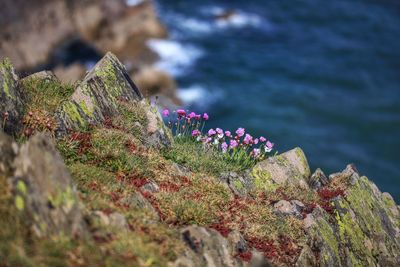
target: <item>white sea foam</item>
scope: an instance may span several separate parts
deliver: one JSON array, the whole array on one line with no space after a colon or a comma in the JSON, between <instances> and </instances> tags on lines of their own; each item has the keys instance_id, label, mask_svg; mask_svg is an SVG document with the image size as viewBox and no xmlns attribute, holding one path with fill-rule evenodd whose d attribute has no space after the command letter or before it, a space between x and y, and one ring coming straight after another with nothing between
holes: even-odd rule
<instances>
[{"instance_id":1,"label":"white sea foam","mask_svg":"<svg viewBox=\"0 0 400 267\"><path fill-rule=\"evenodd\" d=\"M219 28L223 28L234 27L238 28L247 27L256 27L265 26L265 25L269 26L269 23L260 16L256 14L246 12L239 10L233 10L234 14L233 14L227 18L219 18L221 19L216 18L214 24ZM217 17L230 10L219 6L208 6L201 9L202 13L209 16L211 15Z\"/></svg>"},{"instance_id":2,"label":"white sea foam","mask_svg":"<svg viewBox=\"0 0 400 267\"><path fill-rule=\"evenodd\" d=\"M217 19L216 21L216 25L221 28L232 27L243 28L241 27L251 26L256 27L261 25L262 21L261 17L255 14L246 13L237 11L236 13L225 19Z\"/></svg>"},{"instance_id":3,"label":"white sea foam","mask_svg":"<svg viewBox=\"0 0 400 267\"><path fill-rule=\"evenodd\" d=\"M169 73L174 76L178 76L183 74L185 69L191 66L196 60L202 56L203 52L198 48L194 46L190 45L182 44L176 41L159 39L152 39L147 42L149 47L159 55L161 59L155 64L156 67Z\"/></svg>"},{"instance_id":4,"label":"white sea foam","mask_svg":"<svg viewBox=\"0 0 400 267\"><path fill-rule=\"evenodd\" d=\"M186 88L182 88L178 89L178 97L187 105L194 105L199 106L204 108L205 107L218 101L222 98L223 94L221 90L217 89L213 89L212 91L205 88L205 87L201 85L196 84Z\"/></svg>"},{"instance_id":5,"label":"white sea foam","mask_svg":"<svg viewBox=\"0 0 400 267\"><path fill-rule=\"evenodd\" d=\"M127 5L130 6L135 6L142 3L144 0L126 0Z\"/></svg>"}]
</instances>

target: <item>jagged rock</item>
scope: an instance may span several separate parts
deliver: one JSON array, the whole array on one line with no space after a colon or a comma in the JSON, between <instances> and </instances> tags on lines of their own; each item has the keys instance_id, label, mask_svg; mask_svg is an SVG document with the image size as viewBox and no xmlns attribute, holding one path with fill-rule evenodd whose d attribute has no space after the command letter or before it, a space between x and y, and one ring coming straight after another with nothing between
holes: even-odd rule
<instances>
[{"instance_id":1,"label":"jagged rock","mask_svg":"<svg viewBox=\"0 0 400 267\"><path fill-rule=\"evenodd\" d=\"M0 131L3 131L11 135L17 134L20 130L22 126L21 120L23 115L24 107L22 99L18 87L18 78L11 64L8 60L4 60L0 62Z\"/></svg>"},{"instance_id":2,"label":"jagged rock","mask_svg":"<svg viewBox=\"0 0 400 267\"><path fill-rule=\"evenodd\" d=\"M141 191L143 192L154 193L159 192L160 189L158 185L154 182L151 181L147 183L140 188Z\"/></svg>"},{"instance_id":3,"label":"jagged rock","mask_svg":"<svg viewBox=\"0 0 400 267\"><path fill-rule=\"evenodd\" d=\"M157 107L152 106L147 104L146 100L142 100L141 103L146 111L146 115L148 123L143 134L143 142L148 146L158 148L165 147L169 147L171 144L173 139L171 131L166 127L159 112L158 111Z\"/></svg>"},{"instance_id":4,"label":"jagged rock","mask_svg":"<svg viewBox=\"0 0 400 267\"><path fill-rule=\"evenodd\" d=\"M281 200L274 204L274 206L275 212L282 215L294 215L298 213L298 212L295 205L294 205L288 201L284 200Z\"/></svg>"},{"instance_id":5,"label":"jagged rock","mask_svg":"<svg viewBox=\"0 0 400 267\"><path fill-rule=\"evenodd\" d=\"M310 247L313 247L318 252L319 264L323 266L399 266L400 262L400 257L398 253L400 250L399 210L392 198L387 194L381 193L374 183L368 180L365 176L360 177L354 166L348 165L344 171L335 175L335 179L347 179L349 185L346 189L346 197L338 197L333 199L333 203L335 207L334 214L329 215L322 209L318 206L311 214L308 214L304 221L305 228L311 241Z\"/></svg>"},{"instance_id":6,"label":"jagged rock","mask_svg":"<svg viewBox=\"0 0 400 267\"><path fill-rule=\"evenodd\" d=\"M133 100L140 101L143 97L141 93L129 77L124 66L119 61L112 53L107 53L86 76L77 88L70 100L63 104L60 108L57 115L58 116L60 125L59 132L64 133L69 129L77 129L86 127L91 124L98 124L104 121L105 117L118 114L117 101L122 100Z\"/></svg>"},{"instance_id":7,"label":"jagged rock","mask_svg":"<svg viewBox=\"0 0 400 267\"><path fill-rule=\"evenodd\" d=\"M318 190L322 187L328 184L329 182L328 178L326 176L323 171L319 168L312 174L312 175L309 182L310 187L316 190Z\"/></svg>"},{"instance_id":8,"label":"jagged rock","mask_svg":"<svg viewBox=\"0 0 400 267\"><path fill-rule=\"evenodd\" d=\"M71 178L62 159L55 148L49 136L43 134L39 134L34 136L26 143L21 147L19 152L14 161L15 171L13 177L10 178L13 188L16 207L20 212L25 214L29 219L28 223L36 235L42 237L51 234L63 232L65 234L76 234L83 233L84 229L81 218L80 204L77 197Z\"/></svg>"},{"instance_id":9,"label":"jagged rock","mask_svg":"<svg viewBox=\"0 0 400 267\"><path fill-rule=\"evenodd\" d=\"M249 174L248 172L243 173L239 174L234 172L228 172L230 173L225 173L220 176L219 178L223 183L227 185L232 192L236 195L242 196L246 196L254 187L254 183L253 179Z\"/></svg>"},{"instance_id":10,"label":"jagged rock","mask_svg":"<svg viewBox=\"0 0 400 267\"><path fill-rule=\"evenodd\" d=\"M235 254L244 252L248 250L249 248L245 240L242 235L238 231L234 230L235 231L230 232L227 238L228 238L228 241L232 244L234 249L232 252L232 254L236 255Z\"/></svg>"},{"instance_id":11,"label":"jagged rock","mask_svg":"<svg viewBox=\"0 0 400 267\"><path fill-rule=\"evenodd\" d=\"M72 39L81 39L86 42L94 45L97 50L103 52L112 51L117 53L126 60L139 59L145 50L145 41L149 38L164 38L167 34L165 28L158 19L152 1L144 1L141 5L130 7L122 0L111 1L103 0L57 0L21 1L3 0L0 4L0 40L0 59L6 55L12 59L17 69L21 70L32 69L39 65L47 63L59 45Z\"/></svg>"},{"instance_id":12,"label":"jagged rock","mask_svg":"<svg viewBox=\"0 0 400 267\"><path fill-rule=\"evenodd\" d=\"M313 252L309 246L305 245L302 250L298 259L296 262L295 266L298 267L303 267L316 266L317 264L317 260Z\"/></svg>"},{"instance_id":13,"label":"jagged rock","mask_svg":"<svg viewBox=\"0 0 400 267\"><path fill-rule=\"evenodd\" d=\"M248 247L245 241L239 232L234 231L226 238L225 238L215 230L193 225L194 226L187 226L181 230L182 238L194 254L195 255L186 255L177 262L186 262L186 264L179 265L175 264L174 266L207 266L211 267L224 266L242 266L265 267L272 266L264 256L256 250L252 250L252 258L250 262L245 262L234 256L238 253L247 251Z\"/></svg>"},{"instance_id":14,"label":"jagged rock","mask_svg":"<svg viewBox=\"0 0 400 267\"><path fill-rule=\"evenodd\" d=\"M159 219L159 216L157 212L148 200L141 195L140 193L136 192L129 195L129 196L122 199L121 202L123 205L127 206L131 209L136 209L141 210L146 212L152 217L157 220Z\"/></svg>"},{"instance_id":15,"label":"jagged rock","mask_svg":"<svg viewBox=\"0 0 400 267\"><path fill-rule=\"evenodd\" d=\"M183 239L186 243L196 254L200 255L203 261L201 265L210 266L241 266L240 261L232 256L231 251L233 251L232 245L221 235L215 230L193 225L194 226L188 226L181 230L182 236Z\"/></svg>"},{"instance_id":16,"label":"jagged rock","mask_svg":"<svg viewBox=\"0 0 400 267\"><path fill-rule=\"evenodd\" d=\"M274 190L278 186L282 186L292 184L300 187L305 190L307 190L308 186L307 182L310 176L310 169L306 158L303 152L300 148L296 148L279 155L271 157L257 164L253 169L251 173L255 180L254 182L256 186L261 187L268 191Z\"/></svg>"},{"instance_id":17,"label":"jagged rock","mask_svg":"<svg viewBox=\"0 0 400 267\"><path fill-rule=\"evenodd\" d=\"M59 82L58 78L56 76L53 72L49 71L41 71L36 73L35 73L28 76L20 80L20 81L22 84L28 82L32 80L37 80L55 82Z\"/></svg>"}]
</instances>

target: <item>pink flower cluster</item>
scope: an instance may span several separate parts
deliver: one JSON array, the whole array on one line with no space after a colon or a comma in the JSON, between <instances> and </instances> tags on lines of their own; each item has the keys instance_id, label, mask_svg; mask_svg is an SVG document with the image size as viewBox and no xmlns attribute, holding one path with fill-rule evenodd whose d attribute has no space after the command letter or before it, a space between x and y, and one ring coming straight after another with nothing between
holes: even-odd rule
<instances>
[{"instance_id":1,"label":"pink flower cluster","mask_svg":"<svg viewBox=\"0 0 400 267\"><path fill-rule=\"evenodd\" d=\"M229 152L229 150L233 150L242 149L247 150L251 149L250 155L255 158L260 157L264 153L270 153L274 147L274 143L273 143L262 136L258 138L255 138L251 135L245 132L245 128L238 128L234 137L230 131L224 131L219 128L214 129L209 129L207 136L203 139L203 142L218 145L223 153ZM258 147L254 146L258 145Z\"/></svg>"},{"instance_id":2,"label":"pink flower cluster","mask_svg":"<svg viewBox=\"0 0 400 267\"><path fill-rule=\"evenodd\" d=\"M240 127L233 133L229 131L225 131L220 128L209 129L206 134L203 134L203 129L205 125L205 122L209 120L209 116L207 113L199 114L182 109L178 109L171 112L165 108L162 112L163 117L169 120L168 124L177 137L187 136L191 136L205 144L215 147L228 157L236 158L248 158L249 156L253 159L261 159L273 150L274 144L262 136L256 138L248 133L247 134L245 129Z\"/></svg>"},{"instance_id":3,"label":"pink flower cluster","mask_svg":"<svg viewBox=\"0 0 400 267\"><path fill-rule=\"evenodd\" d=\"M168 125L175 134L177 136L185 136L191 133L191 136L200 138L202 129L204 128L205 121L209 120L209 116L207 113L199 114L182 109L178 109L171 112L167 109L162 110L162 116L166 119L168 119Z\"/></svg>"}]
</instances>

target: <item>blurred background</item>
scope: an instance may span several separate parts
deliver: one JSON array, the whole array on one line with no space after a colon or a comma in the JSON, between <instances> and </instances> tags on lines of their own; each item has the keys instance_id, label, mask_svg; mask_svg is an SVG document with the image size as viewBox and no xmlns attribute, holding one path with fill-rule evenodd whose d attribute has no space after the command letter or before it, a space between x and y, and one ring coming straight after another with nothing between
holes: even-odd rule
<instances>
[{"instance_id":1,"label":"blurred background","mask_svg":"<svg viewBox=\"0 0 400 267\"><path fill-rule=\"evenodd\" d=\"M114 52L127 67L134 80L147 96L160 96L160 106L165 107L183 106L198 112L208 112L211 116L208 126L232 130L242 126L253 135L263 135L275 142L277 150L281 152L299 146L305 151L312 169L320 166L327 175L344 169L347 163L355 163L359 171L370 178L384 191L388 191L399 203L400 194L400 2L396 0L347 0L325 1L321 0L279 1L252 0L246 1L221 1L199 0L192 1L160 0L156 1L124 0L34 0L1 0L0 5L0 58L9 57L22 77L43 69L52 69L62 81L72 83L79 79L108 51Z\"/></svg>"}]
</instances>

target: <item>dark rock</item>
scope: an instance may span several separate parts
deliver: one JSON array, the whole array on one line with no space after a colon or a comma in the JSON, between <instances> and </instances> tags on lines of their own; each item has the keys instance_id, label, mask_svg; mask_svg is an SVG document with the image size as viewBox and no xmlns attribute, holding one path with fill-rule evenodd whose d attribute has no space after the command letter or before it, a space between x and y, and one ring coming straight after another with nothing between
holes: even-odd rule
<instances>
[{"instance_id":1,"label":"dark rock","mask_svg":"<svg viewBox=\"0 0 400 267\"><path fill-rule=\"evenodd\" d=\"M319 167L312 175L309 182L310 187L316 190L318 190L329 183L329 180L324 173Z\"/></svg>"},{"instance_id":2,"label":"dark rock","mask_svg":"<svg viewBox=\"0 0 400 267\"><path fill-rule=\"evenodd\" d=\"M11 135L15 135L21 130L22 126L22 119L24 108L22 97L18 88L18 78L11 64L8 60L4 60L0 62L0 131L3 131Z\"/></svg>"}]
</instances>

